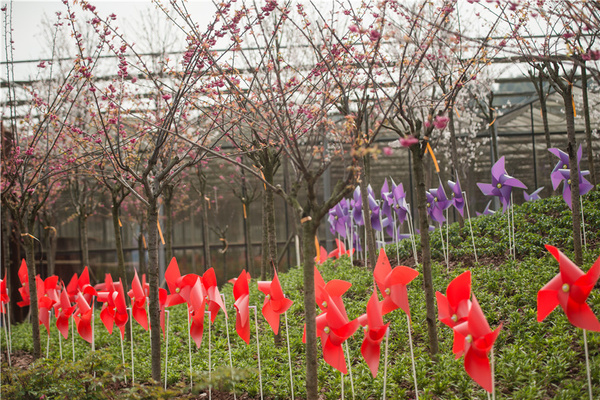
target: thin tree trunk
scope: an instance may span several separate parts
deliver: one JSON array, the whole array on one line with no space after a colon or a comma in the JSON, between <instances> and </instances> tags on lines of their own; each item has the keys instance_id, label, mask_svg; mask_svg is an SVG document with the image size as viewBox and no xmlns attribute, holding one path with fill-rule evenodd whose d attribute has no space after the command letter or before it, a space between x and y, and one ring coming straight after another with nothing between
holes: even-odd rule
<instances>
[{"instance_id":1,"label":"thin tree trunk","mask_svg":"<svg viewBox=\"0 0 600 400\"><path fill-rule=\"evenodd\" d=\"M316 331L316 311L315 306L316 302L314 280L314 259L316 252L313 244L317 229L313 221L309 220L302 223L303 239L304 273L304 304L306 328L306 396L308 400L318 400L318 379L317 375L318 369L317 342Z\"/></svg>"},{"instance_id":2,"label":"thin tree trunk","mask_svg":"<svg viewBox=\"0 0 600 400\"><path fill-rule=\"evenodd\" d=\"M32 330L33 352L34 359L40 358L41 354L40 336L37 294L36 279L36 266L33 234L35 218L27 213L20 221L20 229L24 244L29 281L28 281L30 296L30 313Z\"/></svg>"},{"instance_id":3,"label":"thin tree trunk","mask_svg":"<svg viewBox=\"0 0 600 400\"><path fill-rule=\"evenodd\" d=\"M265 195L265 211L267 219L266 221L267 225L267 235L269 260L269 264L275 265L275 268L278 268L277 261L278 261L277 252L277 243L275 221L274 193L271 189L267 188ZM274 185L274 165L267 165L264 169L265 180L270 184ZM266 280L266 276L271 274L270 268L265 269L265 276L261 276L263 280Z\"/></svg>"},{"instance_id":4,"label":"thin tree trunk","mask_svg":"<svg viewBox=\"0 0 600 400\"><path fill-rule=\"evenodd\" d=\"M112 210L111 210L113 225L115 240L117 254L118 268L119 274L124 280L125 289L127 289L129 280L128 279L125 264L123 248L121 230L121 226L119 222L119 217L120 203L114 195L112 198ZM143 250L143 243L142 248ZM141 252L140 255L141 258Z\"/></svg>"},{"instance_id":5,"label":"thin tree trunk","mask_svg":"<svg viewBox=\"0 0 600 400\"><path fill-rule=\"evenodd\" d=\"M144 232L141 226L140 227L140 232L138 238L138 242L139 264L139 269L142 274L147 274L148 270L147 271L146 256L146 246L144 245L145 241L144 236Z\"/></svg>"},{"instance_id":6,"label":"thin tree trunk","mask_svg":"<svg viewBox=\"0 0 600 400\"><path fill-rule=\"evenodd\" d=\"M546 96L545 97L542 86L542 91L539 95L540 103L540 107L543 125L544 131L544 135L546 147L548 149L552 148L549 125L548 116ZM553 168L553 162L552 157L550 152L548 151L546 155L546 160L549 167L550 172Z\"/></svg>"},{"instance_id":7,"label":"thin tree trunk","mask_svg":"<svg viewBox=\"0 0 600 400\"><path fill-rule=\"evenodd\" d=\"M448 114L449 118L448 128L450 133L451 152L451 156L453 167L455 174L452 178L452 180L458 179L459 173L459 160L458 155L456 134L455 130L454 121L454 114L453 109L455 107L451 106ZM460 228L464 228L464 220L460 214L461 213L456 213L456 216L459 223Z\"/></svg>"},{"instance_id":8,"label":"thin tree trunk","mask_svg":"<svg viewBox=\"0 0 600 400\"><path fill-rule=\"evenodd\" d=\"M166 265L168 265L173 256L173 227L172 206L172 202L174 191L174 185L167 184L164 189L163 200L164 198L165 216L165 226L163 230L163 233L165 241L165 261Z\"/></svg>"},{"instance_id":9,"label":"thin tree trunk","mask_svg":"<svg viewBox=\"0 0 600 400\"><path fill-rule=\"evenodd\" d=\"M362 181L363 185L361 188L361 195L362 207L364 214L364 222L366 230L366 241L368 252L368 260L370 269L374 270L378 256L374 230L371 223L371 211L368 198L368 188L370 184L370 163L369 156L365 155L364 157L361 157L361 168L363 172L363 177Z\"/></svg>"},{"instance_id":10,"label":"thin tree trunk","mask_svg":"<svg viewBox=\"0 0 600 400\"><path fill-rule=\"evenodd\" d=\"M249 208L250 204L243 203L245 207L245 214L243 222L244 233L245 245L246 249L245 254L246 264L246 268L248 272L252 276L254 272L252 256L252 244L250 226L248 219L250 212Z\"/></svg>"},{"instance_id":11,"label":"thin tree trunk","mask_svg":"<svg viewBox=\"0 0 600 400\"><path fill-rule=\"evenodd\" d=\"M262 225L262 241L261 262L260 275L262 281L266 280L266 271L268 267L269 261L269 252L268 229L267 204L266 193L265 189L265 196L263 196L263 202Z\"/></svg>"},{"instance_id":12,"label":"thin tree trunk","mask_svg":"<svg viewBox=\"0 0 600 400\"><path fill-rule=\"evenodd\" d=\"M156 198L148 198L149 204L147 208L148 242L149 265L148 266L148 277L150 290L149 297L149 308L151 331L151 355L152 379L157 382L161 382L161 332L159 302L158 294L159 282L158 235L158 228L157 224L158 218L158 210Z\"/></svg>"},{"instance_id":13,"label":"thin tree trunk","mask_svg":"<svg viewBox=\"0 0 600 400\"><path fill-rule=\"evenodd\" d=\"M415 144L409 148L413 155L413 172L416 182L417 205L419 216L420 237L422 253L421 257L423 272L423 282L426 304L426 316L429 340L429 350L432 357L437 354L439 349L437 331L437 317L435 307L433 283L432 277L430 245L429 230L429 226L426 208L426 189L423 171L423 152L419 144Z\"/></svg>"},{"instance_id":14,"label":"thin tree trunk","mask_svg":"<svg viewBox=\"0 0 600 400\"><path fill-rule=\"evenodd\" d=\"M48 276L51 276L55 274L55 262L57 246L57 235L56 228L52 226L48 226L44 228L45 230L46 257L48 268Z\"/></svg>"},{"instance_id":15,"label":"thin tree trunk","mask_svg":"<svg viewBox=\"0 0 600 400\"><path fill-rule=\"evenodd\" d=\"M587 152L588 166L590 173L590 178L591 182L594 186L597 184L597 180L594 161L592 136L591 133L590 110L589 109L588 90L587 77L587 69L584 63L582 67L582 71L581 75L582 83L583 105L583 110L585 121L585 130L587 146Z\"/></svg>"},{"instance_id":16,"label":"thin tree trunk","mask_svg":"<svg viewBox=\"0 0 600 400\"><path fill-rule=\"evenodd\" d=\"M565 113L568 139L567 152L569 156L570 174L570 181L562 184L570 184L571 188L572 210L573 244L574 244L575 264L580 265L583 263L581 236L581 224L579 192L579 168L577 160L577 146L575 134L574 115L572 92L572 86L568 84L562 94L565 107Z\"/></svg>"},{"instance_id":17,"label":"thin tree trunk","mask_svg":"<svg viewBox=\"0 0 600 400\"><path fill-rule=\"evenodd\" d=\"M84 209L78 216L79 232L80 246L81 256L82 268L89 267L89 257L88 236L87 221L87 217Z\"/></svg>"},{"instance_id":18,"label":"thin tree trunk","mask_svg":"<svg viewBox=\"0 0 600 400\"><path fill-rule=\"evenodd\" d=\"M202 226L203 236L203 243L204 265L204 271L205 271L211 268L210 242L209 234L208 215L208 209L209 201L203 196L202 202L203 220Z\"/></svg>"}]
</instances>

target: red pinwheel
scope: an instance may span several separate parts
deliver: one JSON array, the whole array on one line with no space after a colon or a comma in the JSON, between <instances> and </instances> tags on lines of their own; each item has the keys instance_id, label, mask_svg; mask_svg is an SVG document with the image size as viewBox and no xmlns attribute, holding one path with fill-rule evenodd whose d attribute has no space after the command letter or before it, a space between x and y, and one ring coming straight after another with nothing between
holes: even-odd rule
<instances>
[{"instance_id":1,"label":"red pinwheel","mask_svg":"<svg viewBox=\"0 0 600 400\"><path fill-rule=\"evenodd\" d=\"M196 344L198 348L201 346L204 328L204 318L206 294L205 288L200 280L198 279L190 291L190 295L188 303L188 310L191 322L190 331L190 335Z\"/></svg>"},{"instance_id":2,"label":"red pinwheel","mask_svg":"<svg viewBox=\"0 0 600 400\"><path fill-rule=\"evenodd\" d=\"M263 315L269 324L275 335L278 335L280 320L280 315L286 312L293 303L293 301L285 297L282 290L276 271L274 271L274 276L272 281L258 281L258 289L266 295L263 305L262 311Z\"/></svg>"},{"instance_id":3,"label":"red pinwheel","mask_svg":"<svg viewBox=\"0 0 600 400\"><path fill-rule=\"evenodd\" d=\"M106 291L98 292L98 301L103 302L104 304L100 314L101 319L109 333L112 334L113 324L117 325L121 332L121 337L124 338L125 326L128 320L128 316L124 293L122 282L114 283L110 274L106 274Z\"/></svg>"},{"instance_id":4,"label":"red pinwheel","mask_svg":"<svg viewBox=\"0 0 600 400\"><path fill-rule=\"evenodd\" d=\"M235 300L234 306L236 310L236 331L242 340L249 344L250 337L249 300L249 288L248 283L250 279L250 275L243 269L241 273L234 283L233 292Z\"/></svg>"},{"instance_id":5,"label":"red pinwheel","mask_svg":"<svg viewBox=\"0 0 600 400\"><path fill-rule=\"evenodd\" d=\"M393 270L383 247L382 247L374 272L374 279L384 298L382 306L382 312L384 315L400 307L410 318L410 312L406 285L418 276L418 271L405 266L396 266Z\"/></svg>"},{"instance_id":6,"label":"red pinwheel","mask_svg":"<svg viewBox=\"0 0 600 400\"><path fill-rule=\"evenodd\" d=\"M220 309L222 309L227 319L227 312L218 288L216 276L214 269L211 268L205 272L201 278L202 283L206 291L208 310L210 313L211 323L214 323L216 317Z\"/></svg>"},{"instance_id":7,"label":"red pinwheel","mask_svg":"<svg viewBox=\"0 0 600 400\"><path fill-rule=\"evenodd\" d=\"M374 378L376 377L380 359L380 343L384 338L390 323L383 324L382 312L376 289L374 288L372 295L367 304L367 312L359 318L359 322L364 328L364 338L361 347L361 353L367 364Z\"/></svg>"},{"instance_id":8,"label":"red pinwheel","mask_svg":"<svg viewBox=\"0 0 600 400\"><path fill-rule=\"evenodd\" d=\"M79 292L82 292L89 304L92 296L97 296L97 291L90 283L88 267L86 266L80 276L78 277L77 273L74 274L66 288L71 302L75 301L75 297L77 296Z\"/></svg>"},{"instance_id":9,"label":"red pinwheel","mask_svg":"<svg viewBox=\"0 0 600 400\"><path fill-rule=\"evenodd\" d=\"M446 296L439 292L436 293L438 308L438 316L440 321L449 327L452 328L466 320L470 309L471 303L470 299L471 295L471 271L466 271L452 280L447 287Z\"/></svg>"},{"instance_id":10,"label":"red pinwheel","mask_svg":"<svg viewBox=\"0 0 600 400\"><path fill-rule=\"evenodd\" d=\"M344 255L351 255L354 253L354 249L352 249L346 250L345 246L343 242L336 238L335 240L336 242L337 248L328 254L327 258L331 258L338 259Z\"/></svg>"},{"instance_id":11,"label":"red pinwheel","mask_svg":"<svg viewBox=\"0 0 600 400\"><path fill-rule=\"evenodd\" d=\"M353 335L359 325L358 320L349 321L344 308L339 308L337 302L330 298L327 302L327 310L316 317L317 335L321 338L324 360L334 368L345 374L347 373L347 368L342 345L349 337Z\"/></svg>"},{"instance_id":12,"label":"red pinwheel","mask_svg":"<svg viewBox=\"0 0 600 400\"><path fill-rule=\"evenodd\" d=\"M5 305L9 303L9 297L7 291L6 283L6 279L1 279L0 282L0 312L2 313L6 313L6 310Z\"/></svg>"},{"instance_id":13,"label":"red pinwheel","mask_svg":"<svg viewBox=\"0 0 600 400\"><path fill-rule=\"evenodd\" d=\"M36 282L38 305L39 312L38 315L39 322L45 326L49 335L50 335L49 326L50 311L55 303L59 302L59 298L57 290L58 278L57 276L52 276L42 280L38 274L36 277Z\"/></svg>"},{"instance_id":14,"label":"red pinwheel","mask_svg":"<svg viewBox=\"0 0 600 400\"><path fill-rule=\"evenodd\" d=\"M464 355L464 366L466 371L470 377L487 391L491 393L493 391L492 376L488 354L491 350L502 326L502 323L496 330L492 331L474 295L472 302L466 321L454 327L455 333L455 339L453 351L457 359Z\"/></svg>"},{"instance_id":15,"label":"red pinwheel","mask_svg":"<svg viewBox=\"0 0 600 400\"><path fill-rule=\"evenodd\" d=\"M560 272L538 292L537 301L538 312L537 319L539 323L560 304L564 311L569 321L575 326L587 330L600 332L600 322L586 302L591 291L600 277L600 258L596 261L586 274L582 271L558 249L550 245L546 245L547 249L559 263Z\"/></svg>"},{"instance_id":16,"label":"red pinwheel","mask_svg":"<svg viewBox=\"0 0 600 400\"><path fill-rule=\"evenodd\" d=\"M30 306L30 294L28 282L28 274L27 267L25 259L23 259L20 267L18 272L18 276L21 284L21 286L18 290L23 300L16 304L20 307Z\"/></svg>"},{"instance_id":17,"label":"red pinwheel","mask_svg":"<svg viewBox=\"0 0 600 400\"><path fill-rule=\"evenodd\" d=\"M181 275L176 259L173 257L165 273L165 279L170 292L170 294L167 299L166 306L168 307L187 302L192 288L200 277L195 274L189 274L182 276Z\"/></svg>"},{"instance_id":18,"label":"red pinwheel","mask_svg":"<svg viewBox=\"0 0 600 400\"><path fill-rule=\"evenodd\" d=\"M132 283L132 289L128 292L128 296L131 298L132 304L131 308L133 317L147 332L148 328L148 318L145 305L146 303L146 294L138 276L137 271L135 273Z\"/></svg>"},{"instance_id":19,"label":"red pinwheel","mask_svg":"<svg viewBox=\"0 0 600 400\"><path fill-rule=\"evenodd\" d=\"M315 284L315 295L317 304L322 311L327 311L328 306L331 302L335 303L339 310L341 310L345 316L346 314L341 296L353 285L351 283L342 280L334 279L326 283L325 282L317 268L315 266L315 272L314 276Z\"/></svg>"},{"instance_id":20,"label":"red pinwheel","mask_svg":"<svg viewBox=\"0 0 600 400\"><path fill-rule=\"evenodd\" d=\"M81 337L89 343L92 343L93 339L93 332L91 324L92 314L92 310L90 306L81 292L76 297L77 308L72 316L77 327L77 331ZM111 327L112 330L112 324Z\"/></svg>"},{"instance_id":21,"label":"red pinwheel","mask_svg":"<svg viewBox=\"0 0 600 400\"><path fill-rule=\"evenodd\" d=\"M59 300L54 306L54 310L56 319L56 327L66 340L68 338L69 324L69 320L75 310L75 306L72 306L70 301L69 296L63 284L63 289L61 292Z\"/></svg>"}]
</instances>

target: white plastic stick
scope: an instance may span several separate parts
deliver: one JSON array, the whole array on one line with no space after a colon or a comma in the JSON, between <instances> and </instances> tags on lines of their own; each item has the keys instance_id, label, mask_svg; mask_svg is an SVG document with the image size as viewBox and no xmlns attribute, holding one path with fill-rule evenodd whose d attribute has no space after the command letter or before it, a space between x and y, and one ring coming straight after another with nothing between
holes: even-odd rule
<instances>
[{"instance_id":1,"label":"white plastic stick","mask_svg":"<svg viewBox=\"0 0 600 400\"><path fill-rule=\"evenodd\" d=\"M131 352L131 365L132 381L132 385L135 381L135 375L134 360L133 329L133 316L131 307L126 309L130 312L130 332Z\"/></svg>"},{"instance_id":2,"label":"white plastic stick","mask_svg":"<svg viewBox=\"0 0 600 400\"><path fill-rule=\"evenodd\" d=\"M122 356L122 364L125 365L124 347L123 343L123 339L119 331L118 335L120 340L120 344ZM125 374L124 377L125 384L127 384L127 378Z\"/></svg>"},{"instance_id":3,"label":"white plastic stick","mask_svg":"<svg viewBox=\"0 0 600 400\"><path fill-rule=\"evenodd\" d=\"M73 364L75 361L75 352L74 327L75 322L74 319L71 325L71 329L72 345L72 358Z\"/></svg>"},{"instance_id":4,"label":"white plastic stick","mask_svg":"<svg viewBox=\"0 0 600 400\"><path fill-rule=\"evenodd\" d=\"M413 350L413 346L411 330L411 323L407 313L406 318L407 316L407 322L409 341L409 345L411 357L413 374L415 390L415 396L416 400L419 400L417 381L415 362Z\"/></svg>"},{"instance_id":5,"label":"white plastic stick","mask_svg":"<svg viewBox=\"0 0 600 400\"><path fill-rule=\"evenodd\" d=\"M47 345L46 358L49 358L49 354L50 336L50 332L48 329L47 336ZM50 309L48 311L48 321L50 327L51 317L52 315Z\"/></svg>"},{"instance_id":6,"label":"white plastic stick","mask_svg":"<svg viewBox=\"0 0 600 400\"><path fill-rule=\"evenodd\" d=\"M299 239L298 235L295 235L295 239L296 261L296 265L299 266L300 264L300 252Z\"/></svg>"},{"instance_id":7,"label":"white plastic stick","mask_svg":"<svg viewBox=\"0 0 600 400\"><path fill-rule=\"evenodd\" d=\"M586 236L585 221L583 205L582 198L580 195L580 200L581 218L581 222L583 234L583 237L584 249L587 250L587 243Z\"/></svg>"},{"instance_id":8,"label":"white plastic stick","mask_svg":"<svg viewBox=\"0 0 600 400\"><path fill-rule=\"evenodd\" d=\"M589 399L592 400L593 398L592 392L591 377L589 361L589 354L587 340L587 336L585 328L584 330L583 328L584 346L586 365L587 379L588 385Z\"/></svg>"},{"instance_id":9,"label":"white plastic stick","mask_svg":"<svg viewBox=\"0 0 600 400\"><path fill-rule=\"evenodd\" d=\"M462 194L463 194L463 198L465 202L465 206L467 213L467 217L470 229L472 241L473 248L474 252L475 262L478 263L477 253L475 243L473 230L471 220L468 202L466 195L466 192L463 191Z\"/></svg>"},{"instance_id":10,"label":"white plastic stick","mask_svg":"<svg viewBox=\"0 0 600 400\"><path fill-rule=\"evenodd\" d=\"M10 320L9 316L8 311L10 308L10 303L6 308L6 312L7 313L3 314L3 318L5 321L5 326L4 324L5 330L6 343L7 351L7 355L8 365L11 366L11 350L12 348L10 332Z\"/></svg>"},{"instance_id":11,"label":"white plastic stick","mask_svg":"<svg viewBox=\"0 0 600 400\"><path fill-rule=\"evenodd\" d=\"M384 374L383 391L383 395L382 399L384 400L386 399L387 377L388 358L389 340L390 329L388 324L388 328L386 329L385 342L384 363Z\"/></svg>"},{"instance_id":12,"label":"white plastic stick","mask_svg":"<svg viewBox=\"0 0 600 400\"><path fill-rule=\"evenodd\" d=\"M447 269L447 273L449 273L449 266L446 248L444 243L443 226L441 222L439 225L439 230L442 247L442 249L445 262L446 260Z\"/></svg>"},{"instance_id":13,"label":"white plastic stick","mask_svg":"<svg viewBox=\"0 0 600 400\"><path fill-rule=\"evenodd\" d=\"M352 211L349 211L350 217L350 244L349 248L351 249L355 247L354 246L353 225L354 225ZM351 265L353 265L353 256L354 252L351 251L350 255Z\"/></svg>"},{"instance_id":14,"label":"white plastic stick","mask_svg":"<svg viewBox=\"0 0 600 400\"><path fill-rule=\"evenodd\" d=\"M446 235L447 253L447 259L446 261L448 265L449 263L450 252L449 235L449 222L448 209L446 209L446 216L445 214L446 220L446 225L445 223L446 231ZM448 268L449 270L449 265Z\"/></svg>"},{"instance_id":15,"label":"white plastic stick","mask_svg":"<svg viewBox=\"0 0 600 400\"><path fill-rule=\"evenodd\" d=\"M285 311L284 316L286 328L286 336L287 344L288 358L290 377L291 399L292 400L294 400L294 394L293 375L292 368L291 353L290 349L289 332L287 314Z\"/></svg>"},{"instance_id":16,"label":"white plastic stick","mask_svg":"<svg viewBox=\"0 0 600 400\"><path fill-rule=\"evenodd\" d=\"M188 341L189 359L189 363L190 383L190 388L193 389L192 365L192 359L191 344L190 323L190 316L189 309L186 309L187 314L188 330L187 329L188 335Z\"/></svg>"},{"instance_id":17,"label":"white plastic stick","mask_svg":"<svg viewBox=\"0 0 600 400\"><path fill-rule=\"evenodd\" d=\"M233 367L232 356L230 338L228 325L228 321L227 317L225 323L226 329L227 341L228 345L229 359L232 378L233 380L234 371ZM221 295L223 302L224 307L226 308L225 294L221 294ZM233 383L233 388L234 400L238 400L237 399L235 391L235 383ZM298 238L296 235L296 244L298 244Z\"/></svg>"},{"instance_id":18,"label":"white plastic stick","mask_svg":"<svg viewBox=\"0 0 600 400\"><path fill-rule=\"evenodd\" d=\"M343 400L344 400L345 396L344 389L344 375L341 371L340 373L341 379L341 395L340 399Z\"/></svg>"},{"instance_id":19,"label":"white plastic stick","mask_svg":"<svg viewBox=\"0 0 600 400\"><path fill-rule=\"evenodd\" d=\"M513 258L515 261L516 257L516 244L515 227L514 206L513 195L511 191L511 209L510 207L511 213L511 228L512 232L513 252Z\"/></svg>"},{"instance_id":20,"label":"white plastic stick","mask_svg":"<svg viewBox=\"0 0 600 400\"><path fill-rule=\"evenodd\" d=\"M419 265L417 255L416 245L414 235L415 237L415 232L412 219L410 206L411 205L407 204L408 212L407 214L409 219L408 224L409 231L411 243L413 251L414 261L415 259L415 265L417 266Z\"/></svg>"},{"instance_id":21,"label":"white plastic stick","mask_svg":"<svg viewBox=\"0 0 600 400\"><path fill-rule=\"evenodd\" d=\"M509 248L509 253L512 257L512 243L511 232L510 213L510 209L511 208L507 209L507 226L508 230Z\"/></svg>"},{"instance_id":22,"label":"white plastic stick","mask_svg":"<svg viewBox=\"0 0 600 400\"><path fill-rule=\"evenodd\" d=\"M63 359L62 342L62 334L59 330L58 334L59 340L59 345L60 357L61 361Z\"/></svg>"},{"instance_id":23,"label":"white plastic stick","mask_svg":"<svg viewBox=\"0 0 600 400\"><path fill-rule=\"evenodd\" d=\"M348 343L347 340L343 343L345 343L346 351L346 358L348 359L348 363L350 379L352 394L352 396L353 400L355 399L355 393L353 380L353 376L351 364L352 364L350 359Z\"/></svg>"},{"instance_id":24,"label":"white plastic stick","mask_svg":"<svg viewBox=\"0 0 600 400\"><path fill-rule=\"evenodd\" d=\"M211 356L212 351L211 340L211 312L209 311L205 311L205 315L207 314L209 318L208 325L208 339L209 343L208 348L208 363L209 385L209 400L213 399L212 398L212 378L211 369L212 360Z\"/></svg>"},{"instance_id":25,"label":"white plastic stick","mask_svg":"<svg viewBox=\"0 0 600 400\"><path fill-rule=\"evenodd\" d=\"M491 352L491 363L490 361L491 367L492 389L492 400L495 400L495 375L494 354L494 349L492 345Z\"/></svg>"},{"instance_id":26,"label":"white plastic stick","mask_svg":"<svg viewBox=\"0 0 600 400\"><path fill-rule=\"evenodd\" d=\"M169 329L170 315L170 311L166 310L165 309L166 319L166 331L165 352L165 369L164 376L165 374L164 383L164 389L166 390L167 386L167 382L168 360L168 355L169 355L168 351Z\"/></svg>"},{"instance_id":27,"label":"white plastic stick","mask_svg":"<svg viewBox=\"0 0 600 400\"><path fill-rule=\"evenodd\" d=\"M248 307L254 309L255 321L256 334L257 352L257 353L259 376L260 394L261 400L263 400L263 395L262 374L261 363L260 354L259 333L258 327L257 308L256 306L250 306Z\"/></svg>"}]
</instances>

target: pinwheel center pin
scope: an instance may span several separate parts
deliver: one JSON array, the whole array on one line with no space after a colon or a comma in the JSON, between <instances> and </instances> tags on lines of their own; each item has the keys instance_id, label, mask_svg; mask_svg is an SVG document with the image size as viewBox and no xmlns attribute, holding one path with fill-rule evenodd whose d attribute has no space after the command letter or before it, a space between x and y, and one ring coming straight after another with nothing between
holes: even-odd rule
<instances>
[{"instance_id":1,"label":"pinwheel center pin","mask_svg":"<svg viewBox=\"0 0 600 400\"><path fill-rule=\"evenodd\" d=\"M562 289L565 293L569 292L570 288L569 284L566 283L562 285Z\"/></svg>"},{"instance_id":2,"label":"pinwheel center pin","mask_svg":"<svg viewBox=\"0 0 600 400\"><path fill-rule=\"evenodd\" d=\"M566 169L569 167L565 164L564 164L562 169Z\"/></svg>"},{"instance_id":3,"label":"pinwheel center pin","mask_svg":"<svg viewBox=\"0 0 600 400\"><path fill-rule=\"evenodd\" d=\"M366 333L369 329L369 326L367 325L364 326L364 330Z\"/></svg>"},{"instance_id":4,"label":"pinwheel center pin","mask_svg":"<svg viewBox=\"0 0 600 400\"><path fill-rule=\"evenodd\" d=\"M327 325L324 329L324 331L327 335L328 334L330 333L330 329Z\"/></svg>"},{"instance_id":5,"label":"pinwheel center pin","mask_svg":"<svg viewBox=\"0 0 600 400\"><path fill-rule=\"evenodd\" d=\"M386 288L385 291L386 295L390 295L391 291L390 292L390 288Z\"/></svg>"},{"instance_id":6,"label":"pinwheel center pin","mask_svg":"<svg viewBox=\"0 0 600 400\"><path fill-rule=\"evenodd\" d=\"M497 186L498 189L502 188L502 184L500 183L498 183Z\"/></svg>"},{"instance_id":7,"label":"pinwheel center pin","mask_svg":"<svg viewBox=\"0 0 600 400\"><path fill-rule=\"evenodd\" d=\"M62 308L59 308L58 311L61 312L62 312Z\"/></svg>"},{"instance_id":8,"label":"pinwheel center pin","mask_svg":"<svg viewBox=\"0 0 600 400\"><path fill-rule=\"evenodd\" d=\"M178 293L180 292L180 288L176 288L175 292Z\"/></svg>"},{"instance_id":9,"label":"pinwheel center pin","mask_svg":"<svg viewBox=\"0 0 600 400\"><path fill-rule=\"evenodd\" d=\"M431 204L429 203L427 203L427 207L430 208L431 206Z\"/></svg>"},{"instance_id":10,"label":"pinwheel center pin","mask_svg":"<svg viewBox=\"0 0 600 400\"><path fill-rule=\"evenodd\" d=\"M44 297L48 297L48 294L44 294Z\"/></svg>"},{"instance_id":11,"label":"pinwheel center pin","mask_svg":"<svg viewBox=\"0 0 600 400\"><path fill-rule=\"evenodd\" d=\"M270 298L270 294L267 294L266 296L266 300L269 300Z\"/></svg>"},{"instance_id":12,"label":"pinwheel center pin","mask_svg":"<svg viewBox=\"0 0 600 400\"><path fill-rule=\"evenodd\" d=\"M571 179L568 179L567 183L570 185L571 185Z\"/></svg>"},{"instance_id":13,"label":"pinwheel center pin","mask_svg":"<svg viewBox=\"0 0 600 400\"><path fill-rule=\"evenodd\" d=\"M451 319L453 322L457 322L458 320L458 318L456 314L453 314L451 318Z\"/></svg>"},{"instance_id":14,"label":"pinwheel center pin","mask_svg":"<svg viewBox=\"0 0 600 400\"><path fill-rule=\"evenodd\" d=\"M434 199L434 202L438 202L438 198L436 196Z\"/></svg>"},{"instance_id":15,"label":"pinwheel center pin","mask_svg":"<svg viewBox=\"0 0 600 400\"><path fill-rule=\"evenodd\" d=\"M327 308L328 304L327 305L327 301L323 301L322 304L323 307L326 308Z\"/></svg>"},{"instance_id":16,"label":"pinwheel center pin","mask_svg":"<svg viewBox=\"0 0 600 400\"><path fill-rule=\"evenodd\" d=\"M468 343L471 343L473 339L471 334L468 334L465 339Z\"/></svg>"}]
</instances>

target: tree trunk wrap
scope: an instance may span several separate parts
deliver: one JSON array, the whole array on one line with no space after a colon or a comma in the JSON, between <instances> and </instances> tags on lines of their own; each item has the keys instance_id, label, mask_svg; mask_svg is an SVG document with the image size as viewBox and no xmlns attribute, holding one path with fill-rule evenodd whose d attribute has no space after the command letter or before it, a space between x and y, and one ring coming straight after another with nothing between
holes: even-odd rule
<instances>
[{"instance_id":1,"label":"tree trunk wrap","mask_svg":"<svg viewBox=\"0 0 600 400\"><path fill-rule=\"evenodd\" d=\"M317 377L318 363L317 347L316 324L316 304L314 280L314 259L316 252L314 245L314 240L317 230L312 220L307 220L302 225L303 238L304 274L304 303L306 327L306 392L307 400L318 400L318 381Z\"/></svg>"},{"instance_id":2,"label":"tree trunk wrap","mask_svg":"<svg viewBox=\"0 0 600 400\"><path fill-rule=\"evenodd\" d=\"M37 297L36 274L37 276L36 267L34 241L33 234L35 222L35 218L28 214L27 214L21 218L20 225L20 229L24 244L28 275L28 281L30 297L30 311L32 332L33 348L33 355L34 359L39 359L41 354L39 314Z\"/></svg>"},{"instance_id":3,"label":"tree trunk wrap","mask_svg":"<svg viewBox=\"0 0 600 400\"><path fill-rule=\"evenodd\" d=\"M363 172L363 180L362 178L363 187L361 187L361 200L364 213L364 222L366 230L366 238L368 253L368 260L370 269L374 270L378 256L374 230L371 223L371 211L368 199L368 188L370 184L370 173L369 156L368 154L361 158L361 168Z\"/></svg>"},{"instance_id":4,"label":"tree trunk wrap","mask_svg":"<svg viewBox=\"0 0 600 400\"><path fill-rule=\"evenodd\" d=\"M157 220L158 222L158 210L156 198L151 198L147 207L148 241L148 251L149 257L148 274L149 286L150 290L149 295L149 308L151 332L151 353L152 379L157 382L161 382L161 332L159 302L158 290L159 286L158 231Z\"/></svg>"},{"instance_id":5,"label":"tree trunk wrap","mask_svg":"<svg viewBox=\"0 0 600 400\"><path fill-rule=\"evenodd\" d=\"M565 114L568 140L567 151L569 157L571 194L572 204L572 215L573 241L575 258L574 263L580 266L583 262L581 234L581 214L579 194L579 169L577 159L577 146L575 134L574 115L572 92L572 85L567 85L566 90L563 91L563 99L565 107ZM562 184L569 184L567 182Z\"/></svg>"},{"instance_id":6,"label":"tree trunk wrap","mask_svg":"<svg viewBox=\"0 0 600 400\"><path fill-rule=\"evenodd\" d=\"M438 353L439 349L437 333L437 322L432 275L429 227L426 205L426 190L423 169L423 153L420 144L415 144L410 147L413 157L413 173L415 177L416 184L417 206L419 217L420 239L422 253L421 257L423 273L423 282L426 304L426 317L428 330L430 354L434 356Z\"/></svg>"}]
</instances>

